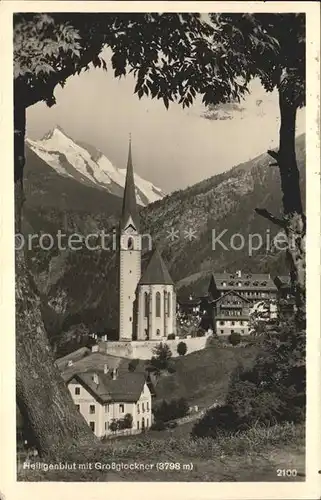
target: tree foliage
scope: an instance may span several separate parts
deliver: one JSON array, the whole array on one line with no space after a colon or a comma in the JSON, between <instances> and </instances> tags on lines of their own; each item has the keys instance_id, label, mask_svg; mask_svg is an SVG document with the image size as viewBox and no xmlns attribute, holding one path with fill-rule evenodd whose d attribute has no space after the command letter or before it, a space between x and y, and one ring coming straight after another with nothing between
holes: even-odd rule
<instances>
[{"instance_id":1,"label":"tree foliage","mask_svg":"<svg viewBox=\"0 0 321 500\"><path fill-rule=\"evenodd\" d=\"M236 332L232 332L229 336L229 340L230 344L234 346L238 345L241 341L241 337L240 333Z\"/></svg>"},{"instance_id":2,"label":"tree foliage","mask_svg":"<svg viewBox=\"0 0 321 500\"><path fill-rule=\"evenodd\" d=\"M177 352L180 356L184 356L186 354L187 350L187 346L185 342L182 341L178 343L177 348Z\"/></svg>"},{"instance_id":3,"label":"tree foliage","mask_svg":"<svg viewBox=\"0 0 321 500\"><path fill-rule=\"evenodd\" d=\"M153 410L154 417L157 422L168 422L176 419L181 418L187 415L189 408L188 403L184 397L179 399L174 399L168 402L165 399L158 404L154 405Z\"/></svg>"},{"instance_id":4,"label":"tree foliage","mask_svg":"<svg viewBox=\"0 0 321 500\"><path fill-rule=\"evenodd\" d=\"M172 357L172 353L170 347L165 343L160 342L162 343L157 344L153 350L153 355L151 361L151 367L155 369L156 371L165 370L169 368L169 363Z\"/></svg>"},{"instance_id":5,"label":"tree foliage","mask_svg":"<svg viewBox=\"0 0 321 500\"><path fill-rule=\"evenodd\" d=\"M279 51L279 42L266 28L267 24L274 26L278 16L271 14L266 17L252 14L212 15L208 17L186 13L88 14L55 13L51 14L16 14L14 21L14 62L15 80L20 90L24 90L26 106L44 99L49 106L55 103L53 93L57 84L64 85L67 78L89 68L89 64L107 70L110 65L116 78L132 72L136 79L135 91L140 99L144 95L163 100L167 108L170 101L176 101L187 107L192 104L197 94L202 95L205 104L239 100L247 91L247 84L253 76L259 76L268 88L273 84L267 80L268 65ZM111 59L109 64L100 54L105 46L111 50Z\"/></svg>"},{"instance_id":6,"label":"tree foliage","mask_svg":"<svg viewBox=\"0 0 321 500\"><path fill-rule=\"evenodd\" d=\"M258 424L270 425L280 422L288 421L297 423L305 420L306 389L305 350L305 335L303 331L298 331L293 321L288 320L286 324L282 321L277 324L274 330L267 329L261 341L260 352L253 367L249 370L236 369L231 378L226 400L223 406L209 410L203 419L198 422L193 431L195 436L216 436L218 432L227 431L236 431Z\"/></svg>"}]
</instances>

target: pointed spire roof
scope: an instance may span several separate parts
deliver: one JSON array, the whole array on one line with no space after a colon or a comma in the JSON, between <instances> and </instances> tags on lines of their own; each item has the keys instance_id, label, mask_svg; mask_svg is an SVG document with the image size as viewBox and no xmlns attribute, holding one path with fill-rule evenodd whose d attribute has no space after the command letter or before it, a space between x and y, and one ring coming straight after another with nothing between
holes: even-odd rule
<instances>
[{"instance_id":1,"label":"pointed spire roof","mask_svg":"<svg viewBox=\"0 0 321 500\"><path fill-rule=\"evenodd\" d=\"M172 285L174 284L166 265L158 249L156 248L152 255L152 256L138 284L165 284Z\"/></svg>"},{"instance_id":2,"label":"pointed spire roof","mask_svg":"<svg viewBox=\"0 0 321 500\"><path fill-rule=\"evenodd\" d=\"M123 198L122 214L121 219L121 229L125 229L128 222L131 218L134 225L137 230L139 229L139 218L136 201L135 185L132 160L131 143L131 137L129 143L129 147L127 167L125 186Z\"/></svg>"}]
</instances>

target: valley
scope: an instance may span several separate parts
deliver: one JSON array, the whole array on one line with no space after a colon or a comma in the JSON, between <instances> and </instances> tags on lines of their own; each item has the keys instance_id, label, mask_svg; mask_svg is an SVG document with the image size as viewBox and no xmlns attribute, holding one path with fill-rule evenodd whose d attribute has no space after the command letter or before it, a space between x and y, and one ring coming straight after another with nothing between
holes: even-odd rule
<instances>
[{"instance_id":1,"label":"valley","mask_svg":"<svg viewBox=\"0 0 321 500\"><path fill-rule=\"evenodd\" d=\"M281 214L281 193L278 169L269 166L270 159L266 153L256 158L188 188L168 195L157 201L140 208L142 231L152 236L154 245L158 245L173 278L180 296L187 297L190 293L201 294L207 289L209 276L212 270L238 270L283 274L286 268L285 253L263 246L250 256L246 245L241 251L227 251L218 245L214 252L212 245L212 229L218 234L228 228L227 238L231 233L242 233L245 238L251 233L276 235L277 229L254 212L255 207L264 207L276 215ZM73 335L75 331L108 332L112 335L117 326L118 296L117 256L115 252L99 250L94 251L84 248L77 252L61 251L54 247L49 252L34 248L27 252L27 260L41 295L43 317L47 331L52 338L61 335ZM23 215L23 229L25 234L38 232L54 234L61 230L68 234L77 233L84 235L101 231L111 232L117 225L121 211L121 198L92 183L83 182L59 173L36 154L31 148L27 146L26 177L25 185L26 199ZM297 141L297 159L301 176L302 197L305 203L305 136L298 136ZM169 234L171 227L176 231L179 237L172 241ZM143 254L143 268L149 256L146 250ZM189 239L186 232L192 228L195 236Z\"/></svg>"}]
</instances>

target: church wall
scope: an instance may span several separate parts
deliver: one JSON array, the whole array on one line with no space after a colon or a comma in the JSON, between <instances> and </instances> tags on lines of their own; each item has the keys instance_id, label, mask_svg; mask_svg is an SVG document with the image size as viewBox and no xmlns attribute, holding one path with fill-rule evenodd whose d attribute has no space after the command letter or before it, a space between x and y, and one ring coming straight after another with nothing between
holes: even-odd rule
<instances>
[{"instance_id":1,"label":"church wall","mask_svg":"<svg viewBox=\"0 0 321 500\"><path fill-rule=\"evenodd\" d=\"M137 326L138 324L137 339L140 340L146 340L146 334L149 329L149 325L152 323L151 312L151 285L139 285L138 300L139 307L138 312L138 317ZM145 317L145 293L149 294L148 295L148 299L149 309L150 313Z\"/></svg>"},{"instance_id":2,"label":"church wall","mask_svg":"<svg viewBox=\"0 0 321 500\"><path fill-rule=\"evenodd\" d=\"M150 340L156 340L160 339L165 336L164 323L164 300L163 296L165 288L165 285L152 285L152 307L153 321L151 330L149 336ZM157 294L159 294L160 300L160 314L158 317L156 314L156 308Z\"/></svg>"},{"instance_id":3,"label":"church wall","mask_svg":"<svg viewBox=\"0 0 321 500\"><path fill-rule=\"evenodd\" d=\"M173 357L178 357L177 346L181 341L185 342L187 346L187 354L201 350L205 348L210 334L208 334L202 337L196 337L183 339L179 338L174 340L161 339L152 341L137 341L127 342L123 341L115 342L101 342L99 345L100 349L108 354L116 356L123 357L130 359L144 359L142 360L150 359L153 355L153 350L157 344L161 342L165 343L170 347Z\"/></svg>"},{"instance_id":4,"label":"church wall","mask_svg":"<svg viewBox=\"0 0 321 500\"><path fill-rule=\"evenodd\" d=\"M170 334L176 333L176 294L173 285L166 285L165 289L167 294L170 294L170 305L169 303L170 312L169 314L165 316L166 333L166 337Z\"/></svg>"}]
</instances>

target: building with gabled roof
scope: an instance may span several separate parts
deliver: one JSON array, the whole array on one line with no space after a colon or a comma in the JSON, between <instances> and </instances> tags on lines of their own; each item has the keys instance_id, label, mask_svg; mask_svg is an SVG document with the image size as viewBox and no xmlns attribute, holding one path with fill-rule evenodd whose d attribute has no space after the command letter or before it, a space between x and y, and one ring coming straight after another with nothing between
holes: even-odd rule
<instances>
[{"instance_id":1,"label":"building with gabled roof","mask_svg":"<svg viewBox=\"0 0 321 500\"><path fill-rule=\"evenodd\" d=\"M176 295L173 281L158 249L155 249L145 271L141 274L141 255L142 251L139 216L136 201L132 154L130 141L122 212L120 222L119 277L119 340L123 341L142 340L161 340L176 332Z\"/></svg>"},{"instance_id":2,"label":"building with gabled roof","mask_svg":"<svg viewBox=\"0 0 321 500\"><path fill-rule=\"evenodd\" d=\"M261 274L238 271L234 273L213 273L209 285L209 295L212 299L216 299L224 294L228 291L233 290L237 291L240 295L248 300L253 304L256 302L264 300L274 300L277 296L277 287L269 274Z\"/></svg>"},{"instance_id":3,"label":"building with gabled roof","mask_svg":"<svg viewBox=\"0 0 321 500\"><path fill-rule=\"evenodd\" d=\"M290 275L278 275L274 277L274 282L277 288L278 292L278 299L279 313L283 318L288 317L292 318L295 314L296 309L295 302L295 293L291 281Z\"/></svg>"},{"instance_id":4,"label":"building with gabled roof","mask_svg":"<svg viewBox=\"0 0 321 500\"><path fill-rule=\"evenodd\" d=\"M128 372L128 362L118 357L108 355L98 351L93 351L80 359L77 352L71 353L68 360L73 362L66 366L64 359L57 360L57 366L61 369L61 374L68 387L74 402L92 430L98 437L118 433L137 433L149 428L152 423L152 397L149 385L144 371ZM127 426L130 421L132 426Z\"/></svg>"},{"instance_id":5,"label":"building with gabled roof","mask_svg":"<svg viewBox=\"0 0 321 500\"><path fill-rule=\"evenodd\" d=\"M137 340L160 340L165 339L171 334L176 334L176 294L173 281L158 249L156 248L151 257L145 271L142 276L138 284L137 291Z\"/></svg>"},{"instance_id":6,"label":"building with gabled roof","mask_svg":"<svg viewBox=\"0 0 321 500\"><path fill-rule=\"evenodd\" d=\"M170 275L166 265L157 247L156 247L142 276L139 281L139 285L157 285L161 284L170 285L174 285L173 281Z\"/></svg>"},{"instance_id":7,"label":"building with gabled roof","mask_svg":"<svg viewBox=\"0 0 321 500\"><path fill-rule=\"evenodd\" d=\"M213 300L212 301L213 321L214 331L218 336L223 335L229 335L233 333L238 333L242 335L247 335L249 332L249 313L251 304L249 300L234 290L229 290L221 296Z\"/></svg>"}]
</instances>

